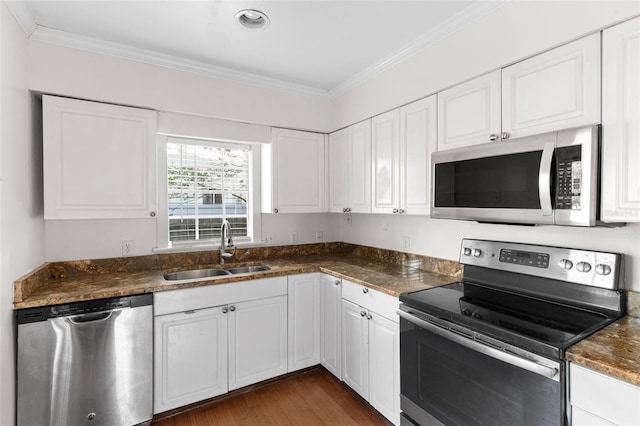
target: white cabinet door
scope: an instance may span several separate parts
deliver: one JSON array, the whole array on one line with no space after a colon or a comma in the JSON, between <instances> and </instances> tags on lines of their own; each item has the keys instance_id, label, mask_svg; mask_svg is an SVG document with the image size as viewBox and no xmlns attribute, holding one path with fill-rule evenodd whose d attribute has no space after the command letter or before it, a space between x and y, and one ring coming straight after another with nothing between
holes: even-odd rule
<instances>
[{"instance_id":1,"label":"white cabinet door","mask_svg":"<svg viewBox=\"0 0 640 426\"><path fill-rule=\"evenodd\" d=\"M541 54L503 69L502 74L502 131L507 133L509 138L519 137L562 129L600 123L600 34L597 33Z\"/></svg>"},{"instance_id":2,"label":"white cabinet door","mask_svg":"<svg viewBox=\"0 0 640 426\"><path fill-rule=\"evenodd\" d=\"M327 211L326 170L326 135L317 133L297 131L285 129L273 128L272 133L272 143L263 145L262 157L263 169L263 213L314 213Z\"/></svg>"},{"instance_id":3,"label":"white cabinet door","mask_svg":"<svg viewBox=\"0 0 640 426\"><path fill-rule=\"evenodd\" d=\"M343 299L342 304L342 369L343 381L364 398L368 400L369 394L368 341L368 322L366 318L366 311L361 307Z\"/></svg>"},{"instance_id":4,"label":"white cabinet door","mask_svg":"<svg viewBox=\"0 0 640 426\"><path fill-rule=\"evenodd\" d=\"M400 149L400 114L398 109L373 117L372 120L372 205L371 212L376 213L397 213L400 202L400 187L399 183L400 173L399 169Z\"/></svg>"},{"instance_id":5,"label":"white cabinet door","mask_svg":"<svg viewBox=\"0 0 640 426\"><path fill-rule=\"evenodd\" d=\"M288 276L288 372L320 364L320 288L321 282L319 273L304 274Z\"/></svg>"},{"instance_id":6,"label":"white cabinet door","mask_svg":"<svg viewBox=\"0 0 640 426\"><path fill-rule=\"evenodd\" d=\"M348 177L349 195L349 203L348 207L350 212L359 213L371 213L371 120L369 119L348 127L348 149L349 173Z\"/></svg>"},{"instance_id":7,"label":"white cabinet door","mask_svg":"<svg viewBox=\"0 0 640 426\"><path fill-rule=\"evenodd\" d=\"M602 114L603 134L601 150L602 162L602 176L601 185L602 203L601 220L611 222L640 222L640 146L640 18L637 18L603 31L603 97Z\"/></svg>"},{"instance_id":8,"label":"white cabinet door","mask_svg":"<svg viewBox=\"0 0 640 426\"><path fill-rule=\"evenodd\" d=\"M224 313L225 306L154 317L154 413L158 413L216 396L227 392L227 322L228 314Z\"/></svg>"},{"instance_id":9,"label":"white cabinet door","mask_svg":"<svg viewBox=\"0 0 640 426\"><path fill-rule=\"evenodd\" d=\"M373 312L369 312L369 363L369 403L389 420L398 425L400 421L400 337L399 324L382 317Z\"/></svg>"},{"instance_id":10,"label":"white cabinet door","mask_svg":"<svg viewBox=\"0 0 640 426\"><path fill-rule=\"evenodd\" d=\"M328 157L329 183L329 212L345 212L349 204L349 164L348 155L349 147L348 138L349 130L345 128L329 135L329 140L328 147L329 153Z\"/></svg>"},{"instance_id":11,"label":"white cabinet door","mask_svg":"<svg viewBox=\"0 0 640 426\"><path fill-rule=\"evenodd\" d=\"M501 131L501 75L500 71L495 71L438 93L438 151L458 148L485 143L499 139Z\"/></svg>"},{"instance_id":12,"label":"white cabinet door","mask_svg":"<svg viewBox=\"0 0 640 426\"><path fill-rule=\"evenodd\" d=\"M431 153L437 151L437 125L436 96L434 95L400 108L400 209L409 214L429 215L430 211Z\"/></svg>"},{"instance_id":13,"label":"white cabinet door","mask_svg":"<svg viewBox=\"0 0 640 426\"><path fill-rule=\"evenodd\" d=\"M335 277L323 274L321 277L320 290L321 322L321 364L336 377L342 380L341 367L341 280Z\"/></svg>"},{"instance_id":14,"label":"white cabinet door","mask_svg":"<svg viewBox=\"0 0 640 426\"><path fill-rule=\"evenodd\" d=\"M283 374L287 373L287 295L229 305L229 391L245 386Z\"/></svg>"},{"instance_id":15,"label":"white cabinet door","mask_svg":"<svg viewBox=\"0 0 640 426\"><path fill-rule=\"evenodd\" d=\"M574 418L572 424L576 426L581 426L597 424L592 422L594 416L604 420L610 424L623 426L640 424L640 387L572 363L570 363L569 378L569 392L572 411L582 410L588 413Z\"/></svg>"},{"instance_id":16,"label":"white cabinet door","mask_svg":"<svg viewBox=\"0 0 640 426\"><path fill-rule=\"evenodd\" d=\"M44 95L43 100L43 153L44 187L44 219L94 219L117 218L154 218L157 206L156 175L156 111Z\"/></svg>"}]
</instances>

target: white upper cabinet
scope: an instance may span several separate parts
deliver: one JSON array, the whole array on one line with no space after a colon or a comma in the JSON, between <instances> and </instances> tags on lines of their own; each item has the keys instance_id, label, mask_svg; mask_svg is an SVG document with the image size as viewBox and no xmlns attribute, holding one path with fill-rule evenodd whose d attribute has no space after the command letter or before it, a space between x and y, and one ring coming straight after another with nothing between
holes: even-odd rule
<instances>
[{"instance_id":1,"label":"white upper cabinet","mask_svg":"<svg viewBox=\"0 0 640 426\"><path fill-rule=\"evenodd\" d=\"M263 145L262 156L262 184L263 188L262 197L262 212L267 213L315 213L328 211L327 206L326 173L326 135L317 133L299 131L276 128L272 129L272 143Z\"/></svg>"},{"instance_id":2,"label":"white upper cabinet","mask_svg":"<svg viewBox=\"0 0 640 426\"><path fill-rule=\"evenodd\" d=\"M500 84L501 74L499 70L458 85L438 93L438 139L437 146L439 151L486 143L500 138L501 129L500 104L501 89Z\"/></svg>"},{"instance_id":3,"label":"white upper cabinet","mask_svg":"<svg viewBox=\"0 0 640 426\"><path fill-rule=\"evenodd\" d=\"M154 111L45 95L43 99L43 139L44 213L45 219L97 219L120 218L151 218L156 216L157 203L156 176L156 112Z\"/></svg>"},{"instance_id":4,"label":"white upper cabinet","mask_svg":"<svg viewBox=\"0 0 640 426\"><path fill-rule=\"evenodd\" d=\"M348 153L349 163L349 212L362 213L371 213L371 120L368 119L349 127L348 130L349 149Z\"/></svg>"},{"instance_id":5,"label":"white upper cabinet","mask_svg":"<svg viewBox=\"0 0 640 426\"><path fill-rule=\"evenodd\" d=\"M349 172L349 167L348 152L349 148L348 139L348 129L346 128L330 134L328 143L329 155L328 154L329 162L329 212L346 212L349 205L349 182L348 178Z\"/></svg>"},{"instance_id":6,"label":"white upper cabinet","mask_svg":"<svg viewBox=\"0 0 640 426\"><path fill-rule=\"evenodd\" d=\"M437 151L437 127L436 96L434 95L400 108L400 162L399 166L400 178L400 205L399 209L408 214L417 214L428 215L430 211L430 173L431 153Z\"/></svg>"},{"instance_id":7,"label":"white upper cabinet","mask_svg":"<svg viewBox=\"0 0 640 426\"><path fill-rule=\"evenodd\" d=\"M375 213L398 213L400 198L400 116L399 110L397 109L372 118L372 206L371 211Z\"/></svg>"},{"instance_id":8,"label":"white upper cabinet","mask_svg":"<svg viewBox=\"0 0 640 426\"><path fill-rule=\"evenodd\" d=\"M513 138L563 129L600 123L600 34L597 33L554 49L508 67L502 69L502 139Z\"/></svg>"},{"instance_id":9,"label":"white upper cabinet","mask_svg":"<svg viewBox=\"0 0 640 426\"><path fill-rule=\"evenodd\" d=\"M640 222L640 133L640 17L605 30L603 34L603 119L601 192L602 196L601 220L612 222Z\"/></svg>"},{"instance_id":10,"label":"white upper cabinet","mask_svg":"<svg viewBox=\"0 0 640 426\"><path fill-rule=\"evenodd\" d=\"M349 127L333 133L329 135L329 183L330 187L329 202L329 212L346 212L369 213L371 209L371 120L366 120Z\"/></svg>"}]
</instances>

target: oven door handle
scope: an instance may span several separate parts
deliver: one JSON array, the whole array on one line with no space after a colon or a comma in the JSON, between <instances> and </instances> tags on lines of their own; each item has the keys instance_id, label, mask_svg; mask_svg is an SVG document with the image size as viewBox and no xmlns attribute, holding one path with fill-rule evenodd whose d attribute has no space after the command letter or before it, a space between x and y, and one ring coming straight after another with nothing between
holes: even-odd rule
<instances>
[{"instance_id":1,"label":"oven door handle","mask_svg":"<svg viewBox=\"0 0 640 426\"><path fill-rule=\"evenodd\" d=\"M543 365L531 360L526 359L483 344L460 335L424 320L401 310L397 310L398 315L403 318L421 328L425 329L451 341L488 356L550 379L557 380L558 373L558 369Z\"/></svg>"},{"instance_id":2,"label":"oven door handle","mask_svg":"<svg viewBox=\"0 0 640 426\"><path fill-rule=\"evenodd\" d=\"M542 213L543 216L551 216L553 212L551 196L551 183L552 163L555 146L553 143L545 143L543 149L541 157L539 173L539 196Z\"/></svg>"}]
</instances>

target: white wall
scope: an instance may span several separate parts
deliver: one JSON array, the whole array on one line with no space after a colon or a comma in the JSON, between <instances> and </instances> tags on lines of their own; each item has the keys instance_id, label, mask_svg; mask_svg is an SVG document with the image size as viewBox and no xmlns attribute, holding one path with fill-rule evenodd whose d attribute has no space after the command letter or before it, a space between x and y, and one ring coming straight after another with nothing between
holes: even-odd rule
<instances>
[{"instance_id":1,"label":"white wall","mask_svg":"<svg viewBox=\"0 0 640 426\"><path fill-rule=\"evenodd\" d=\"M640 2L636 0L624 1L532 1L514 0L504 5L453 34L433 44L407 60L331 101L332 127L338 129L424 97L461 82L512 63L593 32L634 15L640 13Z\"/></svg>"},{"instance_id":2,"label":"white wall","mask_svg":"<svg viewBox=\"0 0 640 426\"><path fill-rule=\"evenodd\" d=\"M640 292L640 223L632 224L618 228L588 228L553 226L534 226L480 224L476 222L433 219L423 216L371 215L353 214L351 227L347 227L346 215L340 215L341 240L346 242L394 250L403 251L402 238L406 236L410 237L410 248L408 252L458 261L461 239L469 238L516 242L607 251L625 254L626 260L626 288Z\"/></svg>"},{"instance_id":3,"label":"white wall","mask_svg":"<svg viewBox=\"0 0 640 426\"><path fill-rule=\"evenodd\" d=\"M0 410L0 425L13 425L15 413L14 407L15 397L14 365L13 298L13 281L44 262L44 227L42 201L42 173L40 136L31 124L38 119L38 105L33 104L26 82L27 60L27 42L26 37L3 2L0 2L0 172L1 179L0 202Z\"/></svg>"},{"instance_id":4,"label":"white wall","mask_svg":"<svg viewBox=\"0 0 640 426\"><path fill-rule=\"evenodd\" d=\"M29 47L29 87L35 91L161 110L284 127L323 131L330 130L330 101L323 97L301 95L268 89L238 82L155 66L41 42L32 42Z\"/></svg>"},{"instance_id":5,"label":"white wall","mask_svg":"<svg viewBox=\"0 0 640 426\"><path fill-rule=\"evenodd\" d=\"M118 257L122 255L122 241L134 241L134 255L142 255L151 254L153 249L158 246L157 241L155 220L139 219L133 220L84 220L46 221L45 243L46 251L45 257L47 261L58 261ZM340 236L338 215L326 214L280 214L276 215L262 214L262 237L267 233L274 233L275 245L315 243L315 231L323 231L323 241L339 241ZM297 233L298 243L292 243L290 236L292 232Z\"/></svg>"}]
</instances>

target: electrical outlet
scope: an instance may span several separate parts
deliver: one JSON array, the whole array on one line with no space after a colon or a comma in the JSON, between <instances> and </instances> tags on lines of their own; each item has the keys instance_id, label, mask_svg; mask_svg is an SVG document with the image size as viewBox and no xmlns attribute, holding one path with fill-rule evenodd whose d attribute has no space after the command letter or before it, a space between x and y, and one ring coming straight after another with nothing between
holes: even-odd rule
<instances>
[{"instance_id":1,"label":"electrical outlet","mask_svg":"<svg viewBox=\"0 0 640 426\"><path fill-rule=\"evenodd\" d=\"M402 245L404 250L409 250L410 248L410 237L406 236L402 238Z\"/></svg>"},{"instance_id":2,"label":"electrical outlet","mask_svg":"<svg viewBox=\"0 0 640 426\"><path fill-rule=\"evenodd\" d=\"M347 215L347 227L352 227L352 215L348 214L350 215Z\"/></svg>"},{"instance_id":3,"label":"electrical outlet","mask_svg":"<svg viewBox=\"0 0 640 426\"><path fill-rule=\"evenodd\" d=\"M387 231L389 228L388 220L385 218L383 218L382 221L382 229L385 231Z\"/></svg>"},{"instance_id":4,"label":"electrical outlet","mask_svg":"<svg viewBox=\"0 0 640 426\"><path fill-rule=\"evenodd\" d=\"M131 240L125 240L127 241L122 241L122 256L132 256L134 251L134 242Z\"/></svg>"},{"instance_id":5,"label":"electrical outlet","mask_svg":"<svg viewBox=\"0 0 640 426\"><path fill-rule=\"evenodd\" d=\"M323 240L323 232L321 231L316 231L315 236L315 241L318 242L322 242Z\"/></svg>"},{"instance_id":6,"label":"electrical outlet","mask_svg":"<svg viewBox=\"0 0 640 426\"><path fill-rule=\"evenodd\" d=\"M291 232L290 237L290 242L294 243L298 242L298 236L297 232L293 231L295 232Z\"/></svg>"},{"instance_id":7,"label":"electrical outlet","mask_svg":"<svg viewBox=\"0 0 640 426\"><path fill-rule=\"evenodd\" d=\"M274 244L274 233L266 233L264 236L263 241L266 243L271 245Z\"/></svg>"}]
</instances>

